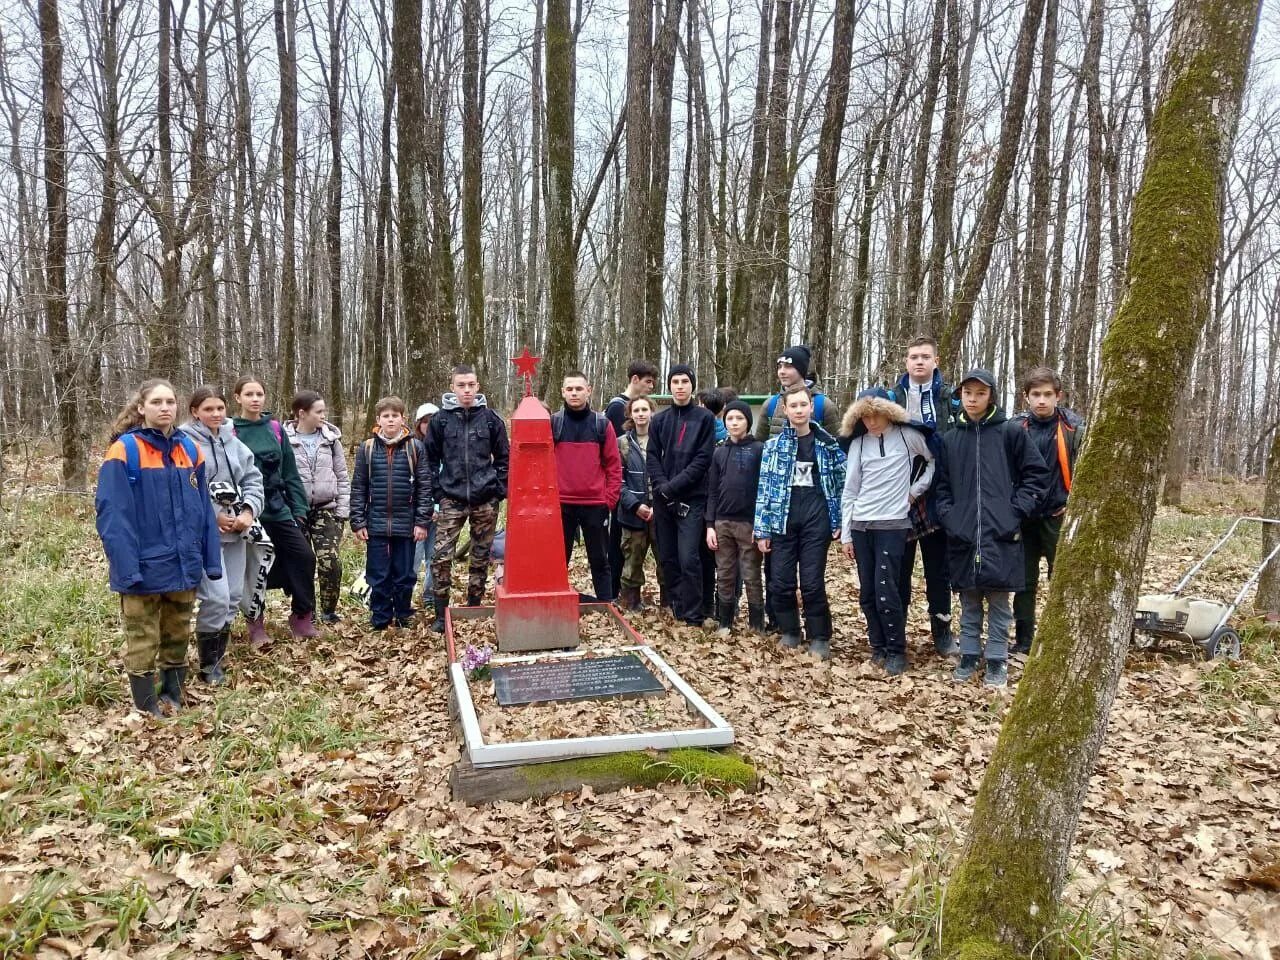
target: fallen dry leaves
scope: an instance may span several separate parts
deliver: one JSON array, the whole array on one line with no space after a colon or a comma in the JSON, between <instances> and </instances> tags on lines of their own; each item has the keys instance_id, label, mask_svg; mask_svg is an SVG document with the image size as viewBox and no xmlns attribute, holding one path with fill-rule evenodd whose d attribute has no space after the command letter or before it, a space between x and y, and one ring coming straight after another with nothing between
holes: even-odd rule
<instances>
[{"instance_id":1,"label":"fallen dry leaves","mask_svg":"<svg viewBox=\"0 0 1280 960\"><path fill-rule=\"evenodd\" d=\"M898 940L903 905L961 835L1008 699L948 681L948 663L928 653L925 624L913 621L914 664L908 677L888 682L864 666L853 568L833 554L830 567L837 628L829 667L743 631L724 641L647 613L632 619L640 631L736 728L741 748L763 775L758 793L715 796L681 784L596 796L589 790L544 801L470 808L451 802L446 781L459 747L450 719L443 644L423 629L373 637L351 622L308 646L279 644L267 659L233 651L234 693L200 691L182 723L153 723L109 707L81 706L42 747L43 758L9 757L0 768L0 801L17 806L50 798L15 793L19 769L34 761L74 768L77 777L129 788L144 821L121 822L90 796L53 807L39 825L16 817L0 836L0 907L18 904L55 870L80 929L49 932L38 950L46 957L254 956L263 958L584 956L725 958L906 956L919 946ZM1175 957L1207 951L1257 960L1280 958L1280 743L1274 707L1208 701L1199 693L1206 670L1189 647L1164 653L1134 652L1121 685L1108 737L1083 813L1067 901L1105 913ZM210 816L200 792L216 782L243 793L242 813L262 829L228 829L221 843L191 839ZM329 711L306 719L308 736L282 735L278 715L305 695ZM1168 587L1180 571L1176 557L1153 560L1149 588ZM139 905L136 917L120 931L118 899L130 892ZM25 669L8 657L0 674Z\"/></svg>"}]
</instances>

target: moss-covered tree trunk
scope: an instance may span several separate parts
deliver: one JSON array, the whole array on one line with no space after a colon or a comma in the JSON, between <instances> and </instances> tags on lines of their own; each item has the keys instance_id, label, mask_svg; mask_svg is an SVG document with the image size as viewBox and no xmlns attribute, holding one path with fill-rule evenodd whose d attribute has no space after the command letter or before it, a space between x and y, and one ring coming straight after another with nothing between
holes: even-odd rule
<instances>
[{"instance_id":1,"label":"moss-covered tree trunk","mask_svg":"<svg viewBox=\"0 0 1280 960\"><path fill-rule=\"evenodd\" d=\"M1280 429L1276 429L1272 438L1266 463L1266 482L1262 516L1272 518L1280 518ZM1280 614L1280 563L1274 562L1264 570L1259 581L1255 603L1255 609L1273 619ZM1280 541L1280 534L1273 525L1265 525L1263 532L1263 549L1265 557Z\"/></svg>"},{"instance_id":2,"label":"moss-covered tree trunk","mask_svg":"<svg viewBox=\"0 0 1280 960\"><path fill-rule=\"evenodd\" d=\"M1041 620L1038 652L1029 663L978 794L965 851L946 889L942 934L946 955L967 957L1026 956L1053 929L1083 800L1104 737L1124 659L1160 481L1172 430L1174 409L1167 398L1179 396L1208 312L1208 296L1221 227L1220 199L1242 97L1259 5L1258 0L1179 0L1141 187L1135 199L1128 289L1102 347L1102 376L1088 440L1079 462L1047 604Z\"/></svg>"},{"instance_id":3,"label":"moss-covered tree trunk","mask_svg":"<svg viewBox=\"0 0 1280 960\"><path fill-rule=\"evenodd\" d=\"M543 384L544 397L550 399L556 395L563 375L578 365L578 333L576 325L576 285L577 265L573 237L574 95L573 84L575 52L569 0L548 0L546 7L546 37L545 41L546 121L548 176L546 187L546 241L549 299L549 318L546 354L548 363Z\"/></svg>"}]
</instances>

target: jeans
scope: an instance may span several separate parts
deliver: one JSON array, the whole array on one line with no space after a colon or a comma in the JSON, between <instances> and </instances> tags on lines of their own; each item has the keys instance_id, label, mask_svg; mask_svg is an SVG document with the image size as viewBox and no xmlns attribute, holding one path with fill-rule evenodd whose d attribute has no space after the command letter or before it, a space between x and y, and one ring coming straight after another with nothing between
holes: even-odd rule
<instances>
[{"instance_id":1,"label":"jeans","mask_svg":"<svg viewBox=\"0 0 1280 960\"><path fill-rule=\"evenodd\" d=\"M705 548L704 501L690 502L687 516L679 517L674 508L661 503L655 506L654 521L659 562L663 568L662 583L667 587L676 617L689 623L701 625L703 608L703 576L701 551Z\"/></svg>"},{"instance_id":2,"label":"jeans","mask_svg":"<svg viewBox=\"0 0 1280 960\"><path fill-rule=\"evenodd\" d=\"M961 629L960 644L962 656L985 656L987 660L1005 661L1008 657L1009 628L1012 621L1011 593L1004 591L992 591L980 589L960 590L961 606ZM986 609L988 633L984 652L981 640L984 616L984 601Z\"/></svg>"},{"instance_id":3,"label":"jeans","mask_svg":"<svg viewBox=\"0 0 1280 960\"><path fill-rule=\"evenodd\" d=\"M424 604L434 597L434 584L431 561L434 555L434 547L436 531L436 525L434 521L428 527L428 538L424 541L416 542L414 556L413 565L415 576L425 568L425 576L422 594Z\"/></svg>"},{"instance_id":4,"label":"jeans","mask_svg":"<svg viewBox=\"0 0 1280 960\"><path fill-rule=\"evenodd\" d=\"M573 548L580 528L590 567L594 593L597 600L607 602L614 599L609 551L609 508L604 505L561 504L561 511L566 561L571 563Z\"/></svg>"},{"instance_id":5,"label":"jeans","mask_svg":"<svg viewBox=\"0 0 1280 960\"><path fill-rule=\"evenodd\" d=\"M895 530L853 530L852 539L859 578L859 603L867 621L869 642L873 652L888 655L906 654L905 625L905 612L898 586L908 530Z\"/></svg>"},{"instance_id":6,"label":"jeans","mask_svg":"<svg viewBox=\"0 0 1280 960\"><path fill-rule=\"evenodd\" d=\"M366 546L366 580L370 589L371 622L374 629L381 629L393 624L406 626L412 621L412 597L416 576L413 568L414 540L410 537L394 537L370 536Z\"/></svg>"},{"instance_id":7,"label":"jeans","mask_svg":"<svg viewBox=\"0 0 1280 960\"><path fill-rule=\"evenodd\" d=\"M917 543L921 552L929 614L946 622L950 620L952 609L952 597L947 554L947 539L945 531L939 529L916 540L907 540L900 571L899 588L903 611L909 609L912 589L912 576L914 571Z\"/></svg>"},{"instance_id":8,"label":"jeans","mask_svg":"<svg viewBox=\"0 0 1280 960\"><path fill-rule=\"evenodd\" d=\"M1062 524L1062 516L1031 519L1023 522L1022 531L1025 577L1025 588L1014 595L1013 609L1015 622L1028 624L1028 640L1033 632L1036 618L1036 601L1041 557L1047 559L1048 573L1051 578Z\"/></svg>"}]
</instances>

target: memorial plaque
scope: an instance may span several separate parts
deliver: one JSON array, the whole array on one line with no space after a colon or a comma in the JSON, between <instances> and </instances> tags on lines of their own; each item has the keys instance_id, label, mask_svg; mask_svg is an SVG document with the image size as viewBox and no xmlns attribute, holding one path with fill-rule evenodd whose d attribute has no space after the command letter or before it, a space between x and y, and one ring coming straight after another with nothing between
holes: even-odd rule
<instances>
[{"instance_id":1,"label":"memorial plaque","mask_svg":"<svg viewBox=\"0 0 1280 960\"><path fill-rule=\"evenodd\" d=\"M647 696L667 692L660 680L634 652L623 655L577 659L560 659L552 661L497 665L492 668L496 697L500 706L511 706L545 702Z\"/></svg>"}]
</instances>

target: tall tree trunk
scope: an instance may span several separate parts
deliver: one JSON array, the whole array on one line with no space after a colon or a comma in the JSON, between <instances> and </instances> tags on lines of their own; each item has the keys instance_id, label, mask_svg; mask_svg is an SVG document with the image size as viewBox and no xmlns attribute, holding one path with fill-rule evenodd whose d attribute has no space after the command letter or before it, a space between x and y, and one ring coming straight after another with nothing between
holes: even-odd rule
<instances>
[{"instance_id":1,"label":"tall tree trunk","mask_svg":"<svg viewBox=\"0 0 1280 960\"><path fill-rule=\"evenodd\" d=\"M627 68L625 195L619 266L619 309L624 326L629 326L636 332L630 349L636 357L650 357L657 361L661 355L660 330L650 330L645 312L647 284L647 233L650 186L652 60L653 56L653 0L631 0L629 6ZM620 378L625 371L619 369L616 373Z\"/></svg>"},{"instance_id":2,"label":"tall tree trunk","mask_svg":"<svg viewBox=\"0 0 1280 960\"><path fill-rule=\"evenodd\" d=\"M544 0L534 0L535 17L532 47L531 93L530 204L529 243L526 276L525 309L525 324L519 335L520 345L534 346L534 336L539 324L541 295L539 250L543 240L541 219L543 165L543 90Z\"/></svg>"},{"instance_id":3,"label":"tall tree trunk","mask_svg":"<svg viewBox=\"0 0 1280 960\"><path fill-rule=\"evenodd\" d=\"M547 366L542 392L545 397L555 396L564 373L578 364L578 334L576 322L576 287L577 269L573 238L573 213L574 121L573 82L575 51L570 12L570 0L546 0L546 129L548 152L548 177L546 201L547 247L550 311L546 352Z\"/></svg>"},{"instance_id":4,"label":"tall tree trunk","mask_svg":"<svg viewBox=\"0 0 1280 960\"><path fill-rule=\"evenodd\" d=\"M462 80L462 219L465 303L465 352L479 365L477 371L483 380L486 375L484 269L481 241L482 203L483 74L481 46L481 0L462 0L463 75Z\"/></svg>"},{"instance_id":5,"label":"tall tree trunk","mask_svg":"<svg viewBox=\"0 0 1280 960\"><path fill-rule=\"evenodd\" d=\"M1045 314L1048 283L1047 266L1048 256L1047 247L1052 203L1051 128L1054 107L1053 94L1057 47L1058 0L1046 0L1036 112L1036 125L1031 166L1031 194L1028 206L1029 234L1025 275L1026 290L1020 341L1016 368L1022 372L1045 361Z\"/></svg>"},{"instance_id":6,"label":"tall tree trunk","mask_svg":"<svg viewBox=\"0 0 1280 960\"><path fill-rule=\"evenodd\" d=\"M812 233L805 333L805 339L818 357L826 358L831 293L832 241L837 172L847 106L853 35L857 17L854 0L837 0L833 28L831 62L827 77L827 89L814 176L811 215Z\"/></svg>"},{"instance_id":7,"label":"tall tree trunk","mask_svg":"<svg viewBox=\"0 0 1280 960\"><path fill-rule=\"evenodd\" d=\"M282 209L283 224L281 260L280 333L278 407L288 403L295 389L295 372L298 360L297 326L298 294L296 271L296 232L298 125L297 117L296 0L274 0L274 17L275 35L280 74Z\"/></svg>"},{"instance_id":8,"label":"tall tree trunk","mask_svg":"<svg viewBox=\"0 0 1280 960\"><path fill-rule=\"evenodd\" d=\"M184 382L187 378L178 376L180 349L179 331L185 327L181 290L183 249L186 241L185 231L179 227L174 185L174 169L172 135L171 73L172 67L172 0L159 0L158 10L157 140L159 149L158 196L153 206L162 244L160 271L161 287L161 304L149 326L148 335L150 349L149 368L152 376L173 378Z\"/></svg>"},{"instance_id":9,"label":"tall tree trunk","mask_svg":"<svg viewBox=\"0 0 1280 960\"><path fill-rule=\"evenodd\" d=\"M94 353L104 351L114 320L116 301L116 239L119 199L119 180L116 165L120 147L119 78L119 27L121 8L120 0L101 0L99 10L101 28L100 51L100 68L102 107L100 121L103 144L101 194L101 202L93 239L93 267L87 321ZM102 357L93 357L89 362L88 402L97 404L101 397Z\"/></svg>"},{"instance_id":10,"label":"tall tree trunk","mask_svg":"<svg viewBox=\"0 0 1280 960\"><path fill-rule=\"evenodd\" d=\"M948 272L947 257L952 231L952 217L955 201L962 116L967 98L967 72L962 69L961 32L959 0L947 0L947 44L944 71L947 93L939 139L938 154L932 194L932 236L927 271L928 298L922 331L939 337L945 318L945 301ZM975 0L974 18L977 22L980 0ZM976 23L971 29L971 38L976 30Z\"/></svg>"},{"instance_id":11,"label":"tall tree trunk","mask_svg":"<svg viewBox=\"0 0 1280 960\"><path fill-rule=\"evenodd\" d=\"M1008 188L1014 174L1024 121L1037 37L1045 0L1028 0L1024 9L1008 96L1002 120L998 149L972 242L972 251L953 302L950 319L940 341L940 365L945 369L954 369L988 270L1007 196Z\"/></svg>"},{"instance_id":12,"label":"tall tree trunk","mask_svg":"<svg viewBox=\"0 0 1280 960\"><path fill-rule=\"evenodd\" d=\"M423 73L421 0L393 0L392 72L396 90L396 169L398 185L398 235L399 241L401 296L409 361L405 390L413 397L426 396L433 383L433 365L440 332L433 328L432 307L436 299L432 285L428 172L428 144Z\"/></svg>"},{"instance_id":13,"label":"tall tree trunk","mask_svg":"<svg viewBox=\"0 0 1280 960\"><path fill-rule=\"evenodd\" d=\"M1266 480L1262 512L1263 517L1273 518L1280 517L1280 429L1275 429L1266 461ZM1280 562L1274 561L1264 569L1258 584L1254 606L1256 611L1267 615L1270 620L1280 616ZM1280 541L1280 534L1274 524L1263 525L1262 547L1264 556L1268 555Z\"/></svg>"},{"instance_id":14,"label":"tall tree trunk","mask_svg":"<svg viewBox=\"0 0 1280 960\"><path fill-rule=\"evenodd\" d=\"M341 38L345 29L347 0L328 0L327 8L328 30L328 106L330 153L330 164L325 236L329 278L329 332L328 405L334 419L340 427L344 424L345 396L343 380L344 326L342 319L342 226L343 178L342 138L343 130L341 105L342 79Z\"/></svg>"},{"instance_id":15,"label":"tall tree trunk","mask_svg":"<svg viewBox=\"0 0 1280 960\"><path fill-rule=\"evenodd\" d=\"M644 322L647 337L653 340L645 346L660 346L664 305L666 218L669 181L672 101L675 58L681 18L683 0L668 0L668 6L653 49L652 128L652 148L650 154L650 186L646 230L646 288ZM659 357L656 350L648 356Z\"/></svg>"},{"instance_id":16,"label":"tall tree trunk","mask_svg":"<svg viewBox=\"0 0 1280 960\"><path fill-rule=\"evenodd\" d=\"M63 46L60 31L57 0L40 0L38 10L41 44L45 195L48 224L46 245L44 286L46 322L52 350L61 447L63 485L72 490L84 490L86 482L86 466L79 421L80 407L77 371L78 358L72 348L68 323L67 267L68 230L66 134L65 129L65 92L62 79Z\"/></svg>"},{"instance_id":17,"label":"tall tree trunk","mask_svg":"<svg viewBox=\"0 0 1280 960\"><path fill-rule=\"evenodd\" d=\"M387 73L384 84L379 153L379 169L372 278L368 284L369 336L372 346L364 424L376 423L376 400L384 394L387 377L387 345L392 325L388 322L386 301L388 248L390 244L392 189L391 167L392 115L398 91L396 74L393 67ZM380 38L383 64L387 62L385 31ZM380 23L385 23L385 0L380 0ZM421 398L425 392L412 395Z\"/></svg>"},{"instance_id":18,"label":"tall tree trunk","mask_svg":"<svg viewBox=\"0 0 1280 960\"><path fill-rule=\"evenodd\" d=\"M1179 395L1209 310L1208 297L1221 230L1221 202L1259 8L1259 0L1180 0L1174 7L1169 53L1152 125L1145 172L1135 201L1127 294L1104 340L1100 399L1076 473L1036 652L1026 668L977 797L965 849L946 891L941 924L944 954L966 958L1028 956L1054 928L1080 812L1104 735L1121 673L1150 536L1159 480L1174 424L1171 398Z\"/></svg>"}]
</instances>

